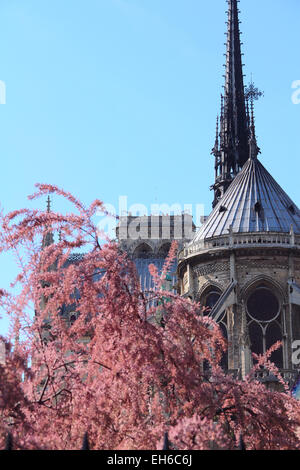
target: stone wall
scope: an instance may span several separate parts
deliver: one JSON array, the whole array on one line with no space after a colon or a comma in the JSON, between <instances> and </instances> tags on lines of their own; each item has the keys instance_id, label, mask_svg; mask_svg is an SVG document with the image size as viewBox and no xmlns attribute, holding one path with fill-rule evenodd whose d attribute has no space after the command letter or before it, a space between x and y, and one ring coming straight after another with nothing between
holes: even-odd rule
<instances>
[{"instance_id":1,"label":"stone wall","mask_svg":"<svg viewBox=\"0 0 300 470\"><path fill-rule=\"evenodd\" d=\"M243 247L243 249L232 249L226 248L216 251L203 251L180 261L178 270L181 292L200 302L204 301L206 293L211 289L218 289L222 294L234 279L237 282L234 291L234 301L232 305L226 307L228 338L229 342L228 361L228 368L238 370L242 376L249 371L252 362L248 330L249 318L246 305L249 294L253 288L263 282L275 294L279 301L283 333L283 345L284 369L294 369L291 359L292 351L292 342L296 339L300 339L300 307L289 302L289 286L288 282L291 278L300 286L300 252L292 249L283 249L268 247L268 249L249 247Z\"/></svg>"}]
</instances>

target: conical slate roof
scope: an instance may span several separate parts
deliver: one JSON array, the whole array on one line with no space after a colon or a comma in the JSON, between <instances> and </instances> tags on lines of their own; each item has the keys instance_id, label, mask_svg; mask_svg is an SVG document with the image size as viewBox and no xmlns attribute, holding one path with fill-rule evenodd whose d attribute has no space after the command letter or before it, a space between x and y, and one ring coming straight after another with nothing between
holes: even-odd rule
<instances>
[{"instance_id":1,"label":"conical slate roof","mask_svg":"<svg viewBox=\"0 0 300 470\"><path fill-rule=\"evenodd\" d=\"M257 158L249 158L238 175L235 178L204 224L197 233L192 243L208 238L225 235L229 235L231 225L233 233L274 232L285 233L289 233L293 224L294 233L300 234L300 210L293 202L269 173Z\"/></svg>"}]
</instances>

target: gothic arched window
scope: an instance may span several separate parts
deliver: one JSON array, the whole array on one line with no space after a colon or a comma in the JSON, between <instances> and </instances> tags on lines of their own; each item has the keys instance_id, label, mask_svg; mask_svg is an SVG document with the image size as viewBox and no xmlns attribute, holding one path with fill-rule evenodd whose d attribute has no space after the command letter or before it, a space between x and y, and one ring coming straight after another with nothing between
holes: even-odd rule
<instances>
[{"instance_id":1,"label":"gothic arched window","mask_svg":"<svg viewBox=\"0 0 300 470\"><path fill-rule=\"evenodd\" d=\"M207 309L204 311L204 315L208 315L211 310L215 305L221 296L221 291L215 287L211 287L207 289L202 297L202 305ZM227 315L225 311L224 311L218 321L218 323L225 339L228 340L227 323ZM228 370L228 353L226 350L222 358L221 362L221 366L224 370Z\"/></svg>"},{"instance_id":2,"label":"gothic arched window","mask_svg":"<svg viewBox=\"0 0 300 470\"><path fill-rule=\"evenodd\" d=\"M153 257L153 251L151 247L146 243L140 243L142 244L138 245L134 251L133 256L133 258L147 259Z\"/></svg>"},{"instance_id":3,"label":"gothic arched window","mask_svg":"<svg viewBox=\"0 0 300 470\"><path fill-rule=\"evenodd\" d=\"M207 308L212 309L217 302L221 295L219 291L215 290L212 290L206 295L204 305Z\"/></svg>"},{"instance_id":4,"label":"gothic arched window","mask_svg":"<svg viewBox=\"0 0 300 470\"><path fill-rule=\"evenodd\" d=\"M282 341L282 318L280 305L280 301L274 291L265 284L259 284L249 295L246 302L248 322L248 330L251 347L251 351L257 354L263 354L273 345L278 341ZM278 368L283 368L283 354L282 347L272 354L270 359Z\"/></svg>"},{"instance_id":5,"label":"gothic arched window","mask_svg":"<svg viewBox=\"0 0 300 470\"><path fill-rule=\"evenodd\" d=\"M158 258L166 258L168 255L171 247L171 243L164 243L159 249L157 254Z\"/></svg>"}]
</instances>

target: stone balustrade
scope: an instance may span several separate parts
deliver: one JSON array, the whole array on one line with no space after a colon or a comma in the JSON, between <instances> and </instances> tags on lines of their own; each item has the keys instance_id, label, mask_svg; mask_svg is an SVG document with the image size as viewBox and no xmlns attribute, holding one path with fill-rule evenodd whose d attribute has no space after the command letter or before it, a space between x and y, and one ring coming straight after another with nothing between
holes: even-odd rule
<instances>
[{"instance_id":1,"label":"stone balustrade","mask_svg":"<svg viewBox=\"0 0 300 470\"><path fill-rule=\"evenodd\" d=\"M202 253L207 251L225 249L240 248L248 246L257 247L265 246L295 248L300 249L300 236L293 233L289 234L288 233L266 232L261 232L259 233L237 233L239 234L230 233L227 235L218 237L208 238L194 244L186 244L179 254L179 260Z\"/></svg>"},{"instance_id":2,"label":"stone balustrade","mask_svg":"<svg viewBox=\"0 0 300 470\"><path fill-rule=\"evenodd\" d=\"M256 371L254 375L256 379L261 381L264 382L270 382L274 381L275 382L278 380L269 370L265 369L261 369L257 371ZM298 374L298 371L294 369L280 369L280 374L285 381L286 382L291 386L292 386L297 378Z\"/></svg>"}]
</instances>

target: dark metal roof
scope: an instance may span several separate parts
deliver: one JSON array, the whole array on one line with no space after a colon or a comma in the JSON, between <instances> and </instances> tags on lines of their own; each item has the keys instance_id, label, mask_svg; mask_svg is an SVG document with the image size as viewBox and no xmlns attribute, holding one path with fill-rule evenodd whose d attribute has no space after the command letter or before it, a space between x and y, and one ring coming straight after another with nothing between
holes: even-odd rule
<instances>
[{"instance_id":1,"label":"dark metal roof","mask_svg":"<svg viewBox=\"0 0 300 470\"><path fill-rule=\"evenodd\" d=\"M270 232L289 233L292 225L295 234L300 234L300 211L296 205L283 190L257 158L249 158L241 171L233 181L206 221L194 237L193 243L207 238L228 235L231 229L233 233Z\"/></svg>"}]
</instances>

